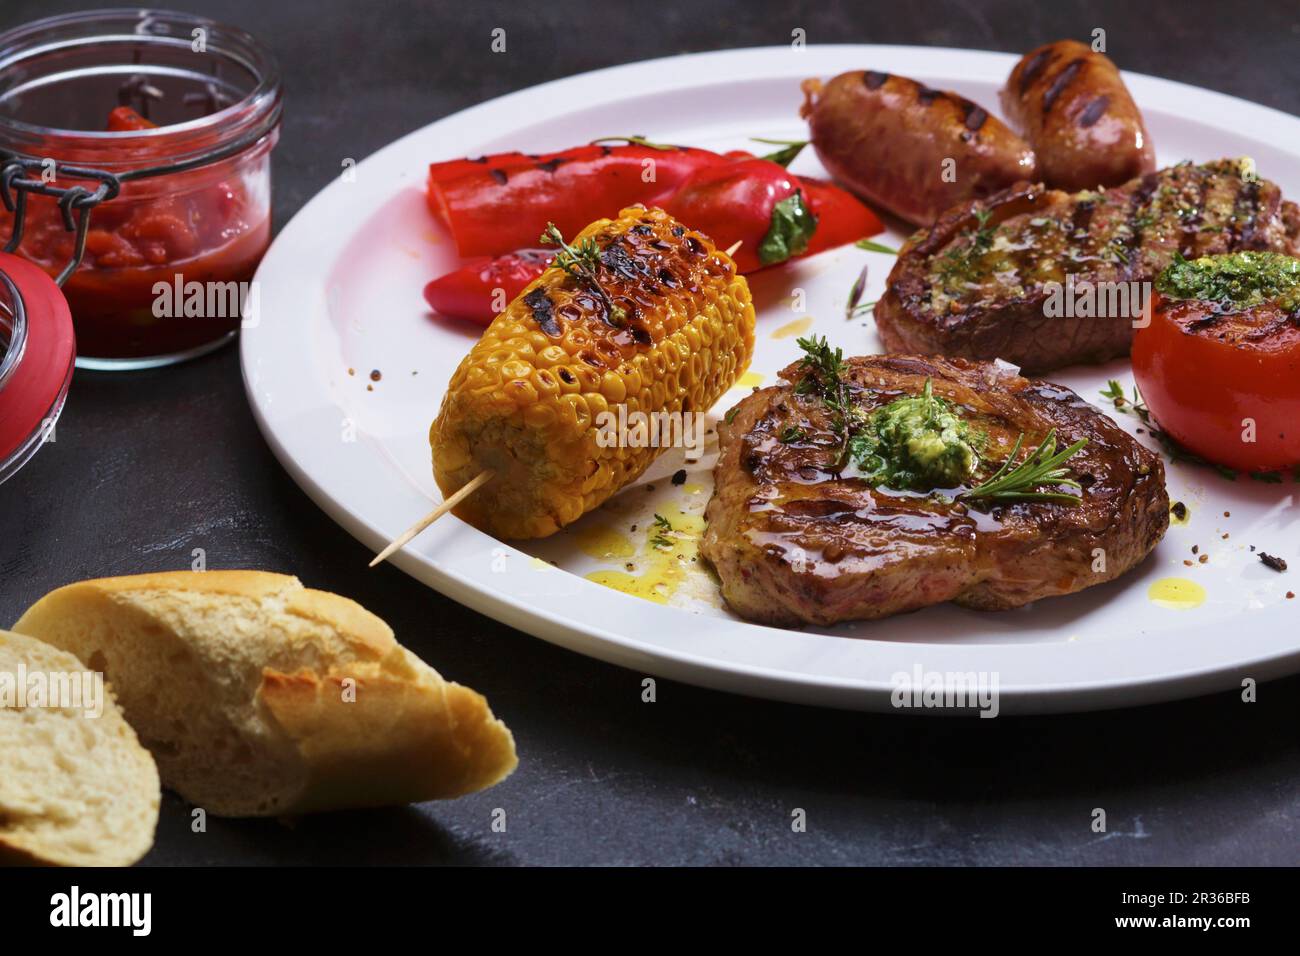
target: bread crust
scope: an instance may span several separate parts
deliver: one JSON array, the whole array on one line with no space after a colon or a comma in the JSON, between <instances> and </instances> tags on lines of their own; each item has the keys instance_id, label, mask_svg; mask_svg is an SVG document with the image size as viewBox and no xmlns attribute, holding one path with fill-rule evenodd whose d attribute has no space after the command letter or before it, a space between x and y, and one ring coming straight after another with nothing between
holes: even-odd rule
<instances>
[{"instance_id":1,"label":"bread crust","mask_svg":"<svg viewBox=\"0 0 1300 956\"><path fill-rule=\"evenodd\" d=\"M155 749L166 785L194 803L220 816L282 815L450 798L483 789L505 778L517 764L512 735L478 692L448 681L397 642L386 623L354 601L335 594L304 588L296 577L259 571L162 572L84 581L52 591L29 609L14 627L87 656L99 654L118 685L127 719L136 723L147 746ZM144 671L124 653L170 661L175 680L187 674L200 688L168 706L154 684L170 673ZM168 754L178 743L167 738L170 721L216 729L214 754ZM87 625L92 618L107 623L96 630Z\"/></svg>"}]
</instances>

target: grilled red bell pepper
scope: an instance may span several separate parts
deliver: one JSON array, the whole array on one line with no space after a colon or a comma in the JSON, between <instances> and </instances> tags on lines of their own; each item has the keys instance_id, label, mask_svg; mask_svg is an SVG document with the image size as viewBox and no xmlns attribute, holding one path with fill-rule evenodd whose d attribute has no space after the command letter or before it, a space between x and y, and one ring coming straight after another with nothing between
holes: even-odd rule
<instances>
[{"instance_id":1,"label":"grilled red bell pepper","mask_svg":"<svg viewBox=\"0 0 1300 956\"><path fill-rule=\"evenodd\" d=\"M504 153L473 160L458 160L430 165L427 199L432 212L449 228L461 256L496 255L535 245L547 222L554 222L565 236L574 234L595 220L616 215L623 207L637 203L661 206L697 168L726 161L715 152L687 147L662 147L637 142L620 145L590 144L555 153L536 155Z\"/></svg>"},{"instance_id":2,"label":"grilled red bell pepper","mask_svg":"<svg viewBox=\"0 0 1300 956\"><path fill-rule=\"evenodd\" d=\"M550 253L528 249L548 222L553 222L569 237L596 219L611 216L632 203L663 206L678 219L710 236L720 249L742 242L735 256L740 273L750 273L796 256L825 251L883 231L882 224L872 211L847 192L824 180L796 177L778 163L738 150L722 154L686 147L657 147L642 140L617 146L595 144L537 157L516 152L432 164L427 198L431 209L450 229L462 255L480 253L457 270L426 285L425 297L438 313L488 324L499 310L502 294L508 302L545 269Z\"/></svg>"},{"instance_id":3,"label":"grilled red bell pepper","mask_svg":"<svg viewBox=\"0 0 1300 956\"><path fill-rule=\"evenodd\" d=\"M828 181L801 175L798 179L807 203L818 225L802 255L812 255L884 232L884 226L874 212L850 193ZM760 158L747 151L734 150L726 153L725 157L741 162ZM781 153L775 153L761 159L770 162ZM742 273L750 270L740 268Z\"/></svg>"},{"instance_id":4,"label":"grilled red bell pepper","mask_svg":"<svg viewBox=\"0 0 1300 956\"><path fill-rule=\"evenodd\" d=\"M845 190L827 181L804 176L800 180L807 202L818 223L804 254L812 255L884 232L884 226L873 211Z\"/></svg>"},{"instance_id":5,"label":"grilled red bell pepper","mask_svg":"<svg viewBox=\"0 0 1300 956\"><path fill-rule=\"evenodd\" d=\"M800 181L782 166L764 159L738 159L698 169L663 206L677 219L709 236L719 248L728 249L737 242L743 243L734 256L739 273L749 273L786 260L805 251L817 225L803 194Z\"/></svg>"},{"instance_id":6,"label":"grilled red bell pepper","mask_svg":"<svg viewBox=\"0 0 1300 956\"><path fill-rule=\"evenodd\" d=\"M486 325L533 280L540 276L554 255L553 251L538 249L527 249L497 257L477 257L466 262L458 269L428 283L424 290L425 299L435 311L445 316L464 319Z\"/></svg>"}]
</instances>

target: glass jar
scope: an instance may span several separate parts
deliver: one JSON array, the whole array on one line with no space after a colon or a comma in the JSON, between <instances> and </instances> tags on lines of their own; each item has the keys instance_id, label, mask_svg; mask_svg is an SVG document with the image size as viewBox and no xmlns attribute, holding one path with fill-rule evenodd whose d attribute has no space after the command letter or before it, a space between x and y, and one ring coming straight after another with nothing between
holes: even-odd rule
<instances>
[{"instance_id":1,"label":"glass jar","mask_svg":"<svg viewBox=\"0 0 1300 956\"><path fill-rule=\"evenodd\" d=\"M111 10L46 18L0 34L0 199L0 234L12 249L56 277L80 260L62 284L74 320L78 367L124 369L170 364L208 352L235 337L254 271L270 241L271 151L278 137L282 105L279 72L268 50L248 33L201 17L165 11ZM12 236L15 217L22 221L16 249Z\"/></svg>"},{"instance_id":2,"label":"glass jar","mask_svg":"<svg viewBox=\"0 0 1300 956\"><path fill-rule=\"evenodd\" d=\"M0 483L15 474L45 442L54 440L54 427L66 398L74 364L73 327L67 304L55 283L38 266L12 255L0 253Z\"/></svg>"}]
</instances>

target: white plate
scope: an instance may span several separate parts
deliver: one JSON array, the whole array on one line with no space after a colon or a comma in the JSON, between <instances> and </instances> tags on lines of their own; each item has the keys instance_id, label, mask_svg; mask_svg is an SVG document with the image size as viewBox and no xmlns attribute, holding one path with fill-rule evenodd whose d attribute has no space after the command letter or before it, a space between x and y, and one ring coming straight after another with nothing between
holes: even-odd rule
<instances>
[{"instance_id":1,"label":"white plate","mask_svg":"<svg viewBox=\"0 0 1300 956\"><path fill-rule=\"evenodd\" d=\"M667 453L643 481L559 536L533 543L506 545L449 516L392 559L404 571L471 608L562 646L642 672L732 691L826 706L886 710L897 672L996 673L1003 712L1047 712L1131 705L1221 690L1300 669L1299 601L1285 598L1288 588L1300 589L1300 526L1295 484L1230 483L1208 470L1174 464L1169 473L1170 496L1188 503L1190 523L1174 527L1146 563L1116 582L1012 612L984 613L945 606L873 623L799 632L746 624L720 608L712 580L696 565L664 606L586 580L583 575L640 558L594 559L584 552L602 547L601 524L615 528L614 547L645 547L645 526L654 511L700 512L711 488L706 470L696 469L684 489L663 480L681 464L679 451ZM720 149L749 146L747 136L801 137L799 79L867 67L908 75L993 107L1014 55L931 48L826 46L737 50L637 63L552 82L486 103L429 125L384 148L316 196L281 233L260 267L261 322L242 335L243 370L250 401L266 438L289 473L333 519L373 550L395 536L438 501L426 435L449 376L477 333L432 319L421 298L423 284L454 265L454 247L425 209L422 192L428 162L509 149L540 152L620 133ZM1160 79L1131 74L1126 77L1157 146L1161 164L1249 154L1289 195L1300 195L1300 120L1254 104ZM843 320L845 295L863 262L872 266L868 300L878 297L893 258L848 247L757 276L758 346L752 369L766 385L796 355L789 323L812 317L811 328L854 355L880 351L872 323ZM1094 402L1107 377L1132 384L1126 361L1050 375ZM1206 601L1195 609L1171 609L1148 598L1150 585L1172 575L1203 585ZM1289 575L1263 567L1251 545L1291 561ZM794 171L821 172L807 150ZM744 393L734 389L713 411L718 416ZM794 289L802 289L807 313L793 312ZM1209 561L1185 566L1194 544Z\"/></svg>"}]
</instances>

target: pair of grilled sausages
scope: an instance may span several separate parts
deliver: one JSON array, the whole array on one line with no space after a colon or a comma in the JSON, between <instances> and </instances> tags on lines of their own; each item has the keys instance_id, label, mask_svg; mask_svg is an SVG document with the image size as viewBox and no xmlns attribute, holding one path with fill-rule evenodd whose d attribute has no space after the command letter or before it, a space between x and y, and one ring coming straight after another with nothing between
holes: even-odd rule
<instances>
[{"instance_id":1,"label":"pair of grilled sausages","mask_svg":"<svg viewBox=\"0 0 1300 956\"><path fill-rule=\"evenodd\" d=\"M811 139L827 171L859 196L917 225L927 225L956 203L990 195L1018 181L1042 179L1054 187L1070 190L1118 185L1154 168L1154 153L1140 114L1112 61L1083 43L1067 40L1040 47L1020 59L1001 94L1003 111L1025 136L1025 140L977 104L951 92L935 90L913 80L875 71L853 71L827 81L805 80L802 114L809 122Z\"/></svg>"}]
</instances>

